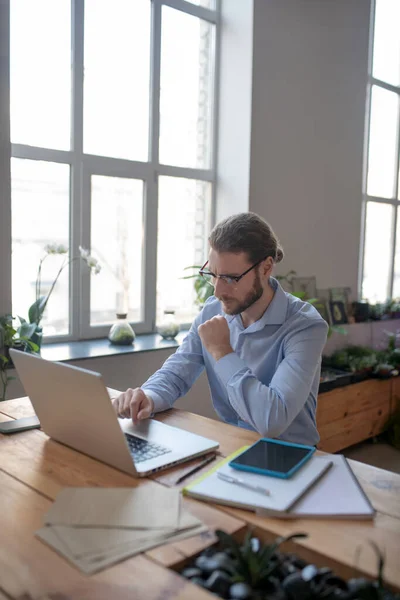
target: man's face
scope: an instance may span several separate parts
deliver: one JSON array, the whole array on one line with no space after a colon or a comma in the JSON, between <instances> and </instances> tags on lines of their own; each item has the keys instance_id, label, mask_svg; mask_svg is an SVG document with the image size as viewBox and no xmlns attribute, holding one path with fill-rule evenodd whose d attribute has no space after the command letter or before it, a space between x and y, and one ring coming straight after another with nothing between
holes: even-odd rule
<instances>
[{"instance_id":1,"label":"man's face","mask_svg":"<svg viewBox=\"0 0 400 600\"><path fill-rule=\"evenodd\" d=\"M231 315L239 314L245 311L263 296L264 290L259 271L260 265L245 275L239 282L229 284L222 280L217 278L215 282L214 290L214 294L221 302L225 313ZM209 271L217 275L239 276L252 266L247 257L246 253L235 254L233 253L219 253L211 249L209 255L209 260L208 267Z\"/></svg>"}]
</instances>

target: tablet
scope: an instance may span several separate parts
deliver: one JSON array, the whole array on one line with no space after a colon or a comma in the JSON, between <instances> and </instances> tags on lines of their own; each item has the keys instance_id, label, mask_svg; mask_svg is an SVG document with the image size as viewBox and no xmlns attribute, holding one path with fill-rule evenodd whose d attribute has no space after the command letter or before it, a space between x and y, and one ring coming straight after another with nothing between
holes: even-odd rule
<instances>
[{"instance_id":1,"label":"tablet","mask_svg":"<svg viewBox=\"0 0 400 600\"><path fill-rule=\"evenodd\" d=\"M271 476L282 478L289 478L312 456L315 451L315 447L266 438L262 438L242 453L229 462L230 466L236 469Z\"/></svg>"}]
</instances>

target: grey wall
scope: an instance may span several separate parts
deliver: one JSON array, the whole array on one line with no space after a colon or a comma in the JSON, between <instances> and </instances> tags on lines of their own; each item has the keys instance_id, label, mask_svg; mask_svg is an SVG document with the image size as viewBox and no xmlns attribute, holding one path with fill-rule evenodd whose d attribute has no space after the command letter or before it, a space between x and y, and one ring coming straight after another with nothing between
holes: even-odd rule
<instances>
[{"instance_id":1,"label":"grey wall","mask_svg":"<svg viewBox=\"0 0 400 600\"><path fill-rule=\"evenodd\" d=\"M265 217L271 224L280 238L287 256L278 272L284 273L293 268L302 276L316 275L318 287L349 286L356 297L357 287L362 197L362 174L364 123L368 58L370 0L254 0L254 41L251 161L249 209Z\"/></svg>"}]
</instances>

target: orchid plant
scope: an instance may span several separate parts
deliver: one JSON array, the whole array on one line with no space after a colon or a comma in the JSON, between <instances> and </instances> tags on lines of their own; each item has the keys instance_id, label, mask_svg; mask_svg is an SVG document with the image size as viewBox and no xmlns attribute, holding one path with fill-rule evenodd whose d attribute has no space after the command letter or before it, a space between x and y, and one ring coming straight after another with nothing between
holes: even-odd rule
<instances>
[{"instance_id":1,"label":"orchid plant","mask_svg":"<svg viewBox=\"0 0 400 600\"><path fill-rule=\"evenodd\" d=\"M35 300L28 310L28 320L18 316L20 323L18 327L13 325L14 319L10 314L0 318L0 353L3 348L4 354L0 354L0 401L4 400L8 383L13 378L8 375L7 369L11 363L7 348L16 347L27 352L39 352L42 338L42 328L40 324L51 295L63 270L74 261L82 259L87 265L91 273L98 274L101 270L101 265L84 247L79 247L79 257L68 258L68 247L62 244L47 244L44 249L44 255L40 260L36 279L35 292ZM47 294L41 295L41 283L43 263L50 256L64 256L63 261Z\"/></svg>"},{"instance_id":2,"label":"orchid plant","mask_svg":"<svg viewBox=\"0 0 400 600\"><path fill-rule=\"evenodd\" d=\"M36 299L29 309L28 314L29 322L19 316L21 324L19 331L20 335L28 337L30 339L35 332L41 321L48 302L56 284L62 272L68 265L77 260L82 259L88 266L91 273L97 274L101 271L101 267L97 259L90 255L89 251L81 246L79 246L80 256L68 259L68 247L62 244L49 244L45 246L45 255L40 259L36 281ZM41 279L43 263L49 256L60 255L65 257L50 288L49 292L45 295L41 295Z\"/></svg>"}]
</instances>

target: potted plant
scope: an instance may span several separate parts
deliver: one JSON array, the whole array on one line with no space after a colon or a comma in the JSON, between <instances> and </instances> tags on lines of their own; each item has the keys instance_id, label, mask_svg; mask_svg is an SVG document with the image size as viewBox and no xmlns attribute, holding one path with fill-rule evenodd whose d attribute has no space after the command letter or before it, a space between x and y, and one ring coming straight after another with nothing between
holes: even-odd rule
<instances>
[{"instance_id":1,"label":"potted plant","mask_svg":"<svg viewBox=\"0 0 400 600\"><path fill-rule=\"evenodd\" d=\"M6 397L7 388L10 381L16 378L9 375L9 369L12 365L12 361L10 357L9 350L11 347L25 351L27 349L34 351L38 350L38 346L26 337L21 335L13 325L13 318L10 314L4 316L0 317L0 386L0 401L4 401Z\"/></svg>"},{"instance_id":2,"label":"potted plant","mask_svg":"<svg viewBox=\"0 0 400 600\"><path fill-rule=\"evenodd\" d=\"M194 279L194 289L196 294L196 298L195 302L197 306L201 309L204 305L207 299L214 294L214 289L199 273L200 268L201 270L201 265L193 265L191 266L185 267L185 271L189 269L195 270L195 272L189 275L182 277L182 279Z\"/></svg>"},{"instance_id":3,"label":"potted plant","mask_svg":"<svg viewBox=\"0 0 400 600\"><path fill-rule=\"evenodd\" d=\"M186 565L180 574L192 582L223 598L235 600L400 600L400 596L385 589L383 576L384 562L382 555L377 546L371 542L378 555L378 577L374 582L363 578L354 578L346 581L333 573L331 569L310 564L293 554L280 552L279 548L282 543L295 539L307 537L305 533L298 533L282 538L277 538L274 543L265 545L249 531L243 543L238 543L234 537L218 529L216 533L219 540L218 546L207 549L196 558L193 564Z\"/></svg>"}]
</instances>

